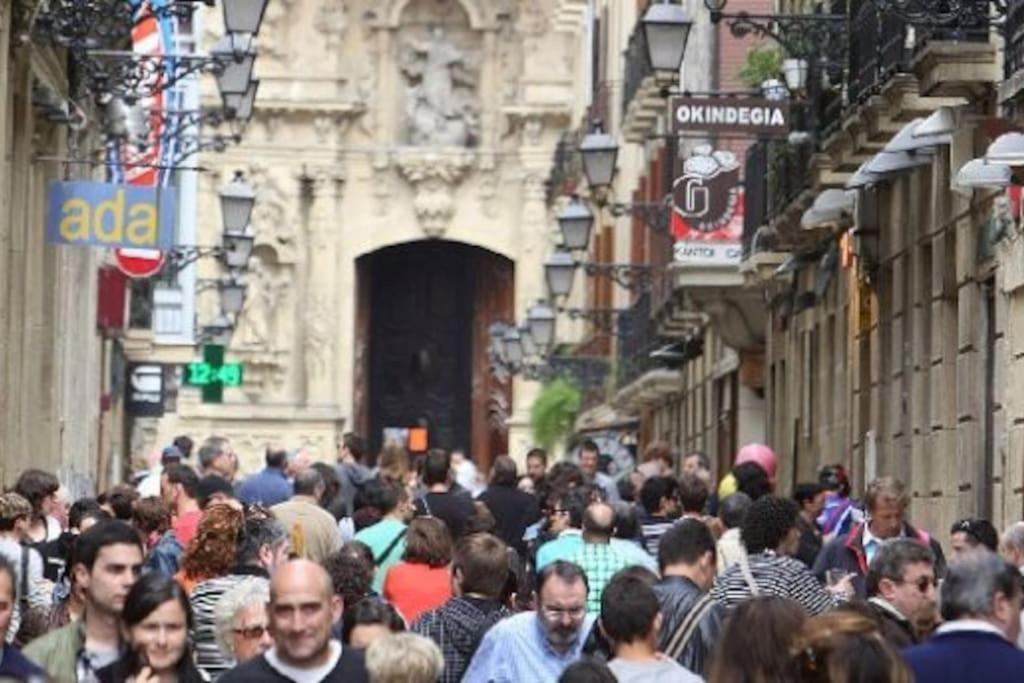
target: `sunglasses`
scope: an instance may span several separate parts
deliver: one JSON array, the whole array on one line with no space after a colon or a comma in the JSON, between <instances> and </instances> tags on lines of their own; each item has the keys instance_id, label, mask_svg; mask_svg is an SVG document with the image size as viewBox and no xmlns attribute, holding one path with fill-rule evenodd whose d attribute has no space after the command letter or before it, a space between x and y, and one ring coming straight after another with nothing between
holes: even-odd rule
<instances>
[{"instance_id":1,"label":"sunglasses","mask_svg":"<svg viewBox=\"0 0 1024 683\"><path fill-rule=\"evenodd\" d=\"M255 640L263 637L268 631L268 627L263 625L256 625L252 626L232 629L234 633L239 635L248 640Z\"/></svg>"},{"instance_id":2,"label":"sunglasses","mask_svg":"<svg viewBox=\"0 0 1024 683\"><path fill-rule=\"evenodd\" d=\"M926 593L929 587L937 587L938 583L937 579L933 576L921 576L916 581L910 582L901 580L897 583L904 584L909 583L916 586L921 593Z\"/></svg>"}]
</instances>

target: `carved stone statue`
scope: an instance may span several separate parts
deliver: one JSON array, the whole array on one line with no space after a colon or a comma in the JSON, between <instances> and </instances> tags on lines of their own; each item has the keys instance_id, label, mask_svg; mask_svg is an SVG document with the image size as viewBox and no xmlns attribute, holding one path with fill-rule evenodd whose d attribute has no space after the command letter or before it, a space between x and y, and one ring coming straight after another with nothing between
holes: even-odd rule
<instances>
[{"instance_id":1,"label":"carved stone statue","mask_svg":"<svg viewBox=\"0 0 1024 683\"><path fill-rule=\"evenodd\" d=\"M467 56L447 37L443 28L434 26L426 40L407 38L401 59L401 70L408 83L405 112L407 123L407 142L415 146L475 146L479 133L479 107L476 101L476 76L470 71Z\"/></svg>"},{"instance_id":2,"label":"carved stone statue","mask_svg":"<svg viewBox=\"0 0 1024 683\"><path fill-rule=\"evenodd\" d=\"M254 255L250 263L250 271L249 286L244 306L239 317L239 325L235 340L236 344L245 347L269 348L273 339L273 331L272 327L275 309L288 285L286 280L278 280L258 255Z\"/></svg>"}]
</instances>

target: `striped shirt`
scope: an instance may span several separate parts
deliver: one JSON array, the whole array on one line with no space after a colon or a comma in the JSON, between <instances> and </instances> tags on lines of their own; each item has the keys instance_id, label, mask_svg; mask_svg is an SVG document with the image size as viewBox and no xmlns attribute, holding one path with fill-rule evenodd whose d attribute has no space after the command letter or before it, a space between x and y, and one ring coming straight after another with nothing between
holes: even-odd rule
<instances>
[{"instance_id":1,"label":"striped shirt","mask_svg":"<svg viewBox=\"0 0 1024 683\"><path fill-rule=\"evenodd\" d=\"M795 601L810 615L817 615L830 609L843 602L841 597L826 590L822 585L799 560L786 556L778 556L772 550L749 556L749 567L759 594L782 597ZM754 596L740 564L732 566L717 578L711 592L712 598L728 610Z\"/></svg>"},{"instance_id":2,"label":"striped shirt","mask_svg":"<svg viewBox=\"0 0 1024 683\"><path fill-rule=\"evenodd\" d=\"M671 518L651 515L642 520L642 530L644 547L651 556L656 558L661 537L675 524L676 520Z\"/></svg>"},{"instance_id":3,"label":"striped shirt","mask_svg":"<svg viewBox=\"0 0 1024 683\"><path fill-rule=\"evenodd\" d=\"M234 573L201 582L193 589L189 599L193 615L192 641L196 666L211 679L215 679L236 664L232 658L224 654L217 643L216 634L215 611L220 600L231 590L252 575L263 576L254 569L251 573ZM241 571L247 568L237 568L233 571Z\"/></svg>"}]
</instances>

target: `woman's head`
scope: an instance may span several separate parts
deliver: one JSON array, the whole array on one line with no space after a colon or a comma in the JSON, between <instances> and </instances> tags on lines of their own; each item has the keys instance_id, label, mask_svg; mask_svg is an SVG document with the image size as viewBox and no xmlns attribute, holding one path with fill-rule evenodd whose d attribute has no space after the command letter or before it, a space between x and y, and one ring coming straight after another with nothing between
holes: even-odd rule
<instances>
[{"instance_id":1,"label":"woman's head","mask_svg":"<svg viewBox=\"0 0 1024 683\"><path fill-rule=\"evenodd\" d=\"M335 594L341 596L346 612L370 593L375 569L371 550L364 544L358 541L352 541L327 558L324 565L331 578Z\"/></svg>"},{"instance_id":2,"label":"woman's head","mask_svg":"<svg viewBox=\"0 0 1024 683\"><path fill-rule=\"evenodd\" d=\"M799 509L796 503L791 499L770 495L758 499L752 504L741 526L741 537L748 552L754 554L769 550L790 554L795 551L799 538L799 533L796 526Z\"/></svg>"},{"instance_id":3,"label":"woman's head","mask_svg":"<svg viewBox=\"0 0 1024 683\"><path fill-rule=\"evenodd\" d=\"M37 469L27 469L18 477L13 490L28 500L32 507L34 516L41 517L50 514L55 502L56 493L60 487L59 481L53 474Z\"/></svg>"},{"instance_id":4,"label":"woman's head","mask_svg":"<svg viewBox=\"0 0 1024 683\"><path fill-rule=\"evenodd\" d=\"M160 573L152 572L142 576L128 593L122 615L122 623L133 658L131 669L136 671L144 667L150 667L155 673L172 671L188 663L188 632L192 625L192 616L187 595L176 581Z\"/></svg>"},{"instance_id":5,"label":"woman's head","mask_svg":"<svg viewBox=\"0 0 1024 683\"><path fill-rule=\"evenodd\" d=\"M266 607L270 597L268 580L258 577L247 577L223 596L217 604L215 610L215 636L222 653L228 658L241 664L265 652L272 644Z\"/></svg>"},{"instance_id":6,"label":"woman's head","mask_svg":"<svg viewBox=\"0 0 1024 683\"><path fill-rule=\"evenodd\" d=\"M710 681L757 681L761 683L789 683L796 680L794 663L790 655L791 648L806 619L803 609L796 602L773 596L754 598L738 605L726 620L712 659Z\"/></svg>"},{"instance_id":7,"label":"woman's head","mask_svg":"<svg viewBox=\"0 0 1024 683\"><path fill-rule=\"evenodd\" d=\"M401 633L386 636L377 640L366 650L366 666L371 680L375 683L434 683L439 679L444 668L444 660L439 647L433 640L417 634L409 633Z\"/></svg>"},{"instance_id":8,"label":"woman's head","mask_svg":"<svg viewBox=\"0 0 1024 683\"><path fill-rule=\"evenodd\" d=\"M898 653L889 646L881 635L878 623L870 613L849 607L835 610L807 620L793 647L794 656L799 668L800 680L809 683L869 683L875 681L887 681L891 683L910 683L911 675Z\"/></svg>"},{"instance_id":9,"label":"woman's head","mask_svg":"<svg viewBox=\"0 0 1024 683\"><path fill-rule=\"evenodd\" d=\"M451 536L445 523L437 517L417 517L410 522L406 536L406 550L403 558L408 562L427 564L432 567L441 567L447 565L451 562L453 549Z\"/></svg>"},{"instance_id":10,"label":"woman's head","mask_svg":"<svg viewBox=\"0 0 1024 683\"><path fill-rule=\"evenodd\" d=\"M182 559L181 567L186 575L192 578L211 578L224 575L235 564L239 537L244 521L244 514L242 510L228 504L216 503L210 505L204 512L198 526L197 534L189 544Z\"/></svg>"},{"instance_id":11,"label":"woman's head","mask_svg":"<svg viewBox=\"0 0 1024 683\"><path fill-rule=\"evenodd\" d=\"M346 605L343 613L342 624L342 639L344 644L357 648L365 648L374 641L390 633L405 631L405 622L394 606L378 598L366 598L350 607Z\"/></svg>"}]
</instances>

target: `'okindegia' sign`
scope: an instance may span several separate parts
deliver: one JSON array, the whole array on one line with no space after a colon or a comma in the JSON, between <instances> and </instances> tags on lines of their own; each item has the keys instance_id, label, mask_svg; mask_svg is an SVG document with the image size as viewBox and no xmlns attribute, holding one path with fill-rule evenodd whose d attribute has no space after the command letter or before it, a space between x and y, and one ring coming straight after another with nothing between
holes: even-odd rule
<instances>
[{"instance_id":1,"label":"'okindegia' sign","mask_svg":"<svg viewBox=\"0 0 1024 683\"><path fill-rule=\"evenodd\" d=\"M786 136L790 129L790 115L788 103L760 98L713 97L677 97L672 99L672 130L676 133L686 131L740 134L763 137L768 136Z\"/></svg>"}]
</instances>

